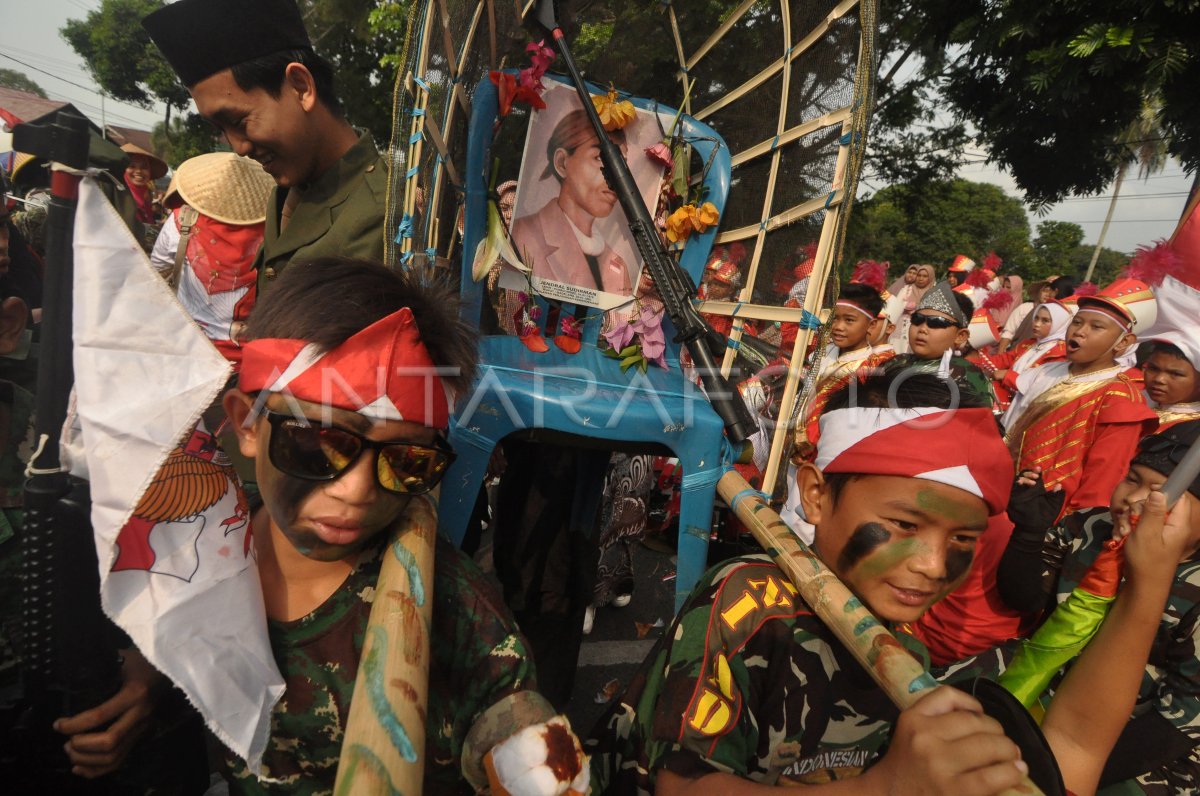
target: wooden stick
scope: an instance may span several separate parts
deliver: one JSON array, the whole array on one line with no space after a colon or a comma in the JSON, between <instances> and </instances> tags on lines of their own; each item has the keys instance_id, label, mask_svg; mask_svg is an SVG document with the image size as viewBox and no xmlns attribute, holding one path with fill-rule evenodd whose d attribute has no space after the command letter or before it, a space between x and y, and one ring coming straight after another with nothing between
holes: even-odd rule
<instances>
[{"instance_id":1,"label":"wooden stick","mask_svg":"<svg viewBox=\"0 0 1200 796\"><path fill-rule=\"evenodd\" d=\"M820 559L816 554L803 543L739 473L730 470L718 482L718 492L797 589L807 604L834 633L901 710L908 708L939 684ZM1027 778L1014 794L1041 794L1040 790Z\"/></svg>"},{"instance_id":2,"label":"wooden stick","mask_svg":"<svg viewBox=\"0 0 1200 796\"><path fill-rule=\"evenodd\" d=\"M425 762L425 720L428 697L428 677L433 589L434 544L437 524L434 502L424 497L414 498L399 523L384 555L368 623L340 757L334 792L337 796L361 796L396 793L421 794Z\"/></svg>"}]
</instances>

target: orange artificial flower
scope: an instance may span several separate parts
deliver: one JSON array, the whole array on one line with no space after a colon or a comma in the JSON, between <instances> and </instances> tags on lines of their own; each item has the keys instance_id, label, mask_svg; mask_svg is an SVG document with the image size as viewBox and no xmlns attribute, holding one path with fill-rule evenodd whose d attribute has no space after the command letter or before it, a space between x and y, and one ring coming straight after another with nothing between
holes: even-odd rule
<instances>
[{"instance_id":1,"label":"orange artificial flower","mask_svg":"<svg viewBox=\"0 0 1200 796\"><path fill-rule=\"evenodd\" d=\"M612 131L624 128L636 117L636 110L631 102L627 100L620 100L615 89L610 88L606 95L592 95L591 99L606 131Z\"/></svg>"},{"instance_id":2,"label":"orange artificial flower","mask_svg":"<svg viewBox=\"0 0 1200 796\"><path fill-rule=\"evenodd\" d=\"M713 203L709 202L705 202L697 209L693 223L695 230L700 233L706 232L708 228L716 224L719 219L719 212Z\"/></svg>"},{"instance_id":3,"label":"orange artificial flower","mask_svg":"<svg viewBox=\"0 0 1200 796\"><path fill-rule=\"evenodd\" d=\"M687 204L680 207L669 216L666 222L666 234L669 241L673 243L685 241L693 231L703 234L719 220L719 212L714 204L710 202L706 202L698 208L693 204Z\"/></svg>"},{"instance_id":4,"label":"orange artificial flower","mask_svg":"<svg viewBox=\"0 0 1200 796\"><path fill-rule=\"evenodd\" d=\"M666 223L666 234L669 242L676 243L686 240L693 230L693 221L696 211L695 205L682 205L668 217Z\"/></svg>"}]
</instances>

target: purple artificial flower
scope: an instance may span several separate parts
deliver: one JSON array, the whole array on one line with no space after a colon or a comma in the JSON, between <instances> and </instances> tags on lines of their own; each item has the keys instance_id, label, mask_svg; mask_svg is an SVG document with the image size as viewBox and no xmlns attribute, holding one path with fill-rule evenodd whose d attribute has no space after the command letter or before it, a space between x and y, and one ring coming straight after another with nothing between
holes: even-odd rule
<instances>
[{"instance_id":1,"label":"purple artificial flower","mask_svg":"<svg viewBox=\"0 0 1200 796\"><path fill-rule=\"evenodd\" d=\"M602 334L614 351L620 351L629 345L633 338L635 333L634 327L625 319L618 319L612 328Z\"/></svg>"}]
</instances>

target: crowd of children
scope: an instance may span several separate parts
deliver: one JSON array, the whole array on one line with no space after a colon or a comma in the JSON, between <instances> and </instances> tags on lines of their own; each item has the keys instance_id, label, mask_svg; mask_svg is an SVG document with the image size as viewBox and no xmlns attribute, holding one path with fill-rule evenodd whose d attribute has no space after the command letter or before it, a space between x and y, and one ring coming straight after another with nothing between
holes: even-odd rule
<instances>
[{"instance_id":1,"label":"crowd of children","mask_svg":"<svg viewBox=\"0 0 1200 796\"><path fill-rule=\"evenodd\" d=\"M442 539L426 581L407 570L411 594L376 589L385 562L402 559L400 535L435 536L434 491L455 458L444 432L476 369L475 331L458 320L451 290L378 264L386 167L372 143L347 123L293 1L270 0L248 16L239 0L182 0L152 13L143 24L206 116L255 167L255 213L230 215L195 194L183 197L197 213L238 230L238 280L195 282L220 250L189 244L193 215L173 215L158 260L216 318L211 296L238 291L214 325L240 370L223 399L233 446L253 475L245 550L261 587L262 629L287 693L273 708L261 761L243 759L211 736L207 766L198 725L187 742L200 775L184 769L179 739L169 755L145 750L187 706L135 646L125 648L117 693L95 707L53 722L72 774L109 783L111 792L204 793L210 766L229 793L333 793L345 760L352 698L364 682L373 708L416 699L413 683L383 677L366 649L378 600L404 612L433 592L428 619L405 613L405 631L382 654L431 661L423 719L426 792L746 794L781 785L804 785L824 793L986 795L1026 788L1029 777L1046 793L1171 794L1200 791L1200 477L1169 507L1162 487L1200 437L1200 216L1192 211L1189 231L1134 259L1120 278L1099 290L1080 290L1065 276L1025 285L996 258L954 257L942 282L931 264L914 264L889 286L883 264L863 262L839 289L806 360L781 517L820 561L929 673L910 685L931 692L901 711L767 554L735 557L708 570L584 744L559 713L572 679L538 660L538 648L566 644L583 627L573 612L551 627ZM18 767L21 631L14 620L23 518L18 478L31 452L33 338L26 296L0 274L0 609L0 762ZM585 457L509 447L510 462L528 460L501 490L500 504L529 527L497 545L497 571L520 570L567 508L560 481ZM578 608L635 600L627 539L645 531L652 474L646 457L623 457L608 472L601 584L588 584ZM709 302L732 300L740 285L745 251L716 249L700 291ZM151 222L153 163L134 151L127 182L142 221ZM800 325L741 321L736 328L792 349ZM793 271L785 307L802 307L816 256L809 248ZM176 772L172 782L135 768L150 756ZM382 709L386 745L405 735L397 717ZM244 328L234 301L262 294ZM542 581L522 582L531 604L543 597ZM378 777L370 749L352 751ZM734 331L732 318L713 315L718 332Z\"/></svg>"}]
</instances>

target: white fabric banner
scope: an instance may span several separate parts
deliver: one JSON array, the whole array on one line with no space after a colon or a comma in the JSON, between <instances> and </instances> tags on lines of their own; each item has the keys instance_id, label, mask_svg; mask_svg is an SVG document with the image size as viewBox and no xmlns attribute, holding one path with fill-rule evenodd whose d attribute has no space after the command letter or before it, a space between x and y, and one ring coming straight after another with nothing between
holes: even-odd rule
<instances>
[{"instance_id":1,"label":"white fabric banner","mask_svg":"<svg viewBox=\"0 0 1200 796\"><path fill-rule=\"evenodd\" d=\"M100 570L102 603L107 614L128 633L145 657L184 691L214 733L258 773L269 734L271 710L285 688L270 649L259 579L253 556L247 504L230 463L200 418L227 381L231 366L191 320L93 180L86 178L81 185L74 235L74 360L77 416L91 486L92 518Z\"/></svg>"}]
</instances>

